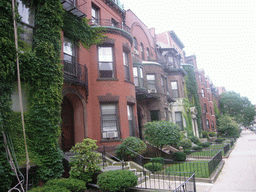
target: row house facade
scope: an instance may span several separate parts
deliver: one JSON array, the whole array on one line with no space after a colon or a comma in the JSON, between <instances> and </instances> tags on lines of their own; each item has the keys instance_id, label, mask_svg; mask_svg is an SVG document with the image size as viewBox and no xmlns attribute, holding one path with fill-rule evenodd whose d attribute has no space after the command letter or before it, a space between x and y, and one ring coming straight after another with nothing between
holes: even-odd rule
<instances>
[{"instance_id":1,"label":"row house facade","mask_svg":"<svg viewBox=\"0 0 256 192\"><path fill-rule=\"evenodd\" d=\"M198 70L197 66L196 57L197 56L194 55L186 57L186 63L194 66L198 89L198 93L201 106L202 115L201 119L202 125L202 130L205 131L216 131L216 121L214 109L214 102L218 102L218 94L217 90L207 75L206 77L204 70Z\"/></svg>"}]
</instances>

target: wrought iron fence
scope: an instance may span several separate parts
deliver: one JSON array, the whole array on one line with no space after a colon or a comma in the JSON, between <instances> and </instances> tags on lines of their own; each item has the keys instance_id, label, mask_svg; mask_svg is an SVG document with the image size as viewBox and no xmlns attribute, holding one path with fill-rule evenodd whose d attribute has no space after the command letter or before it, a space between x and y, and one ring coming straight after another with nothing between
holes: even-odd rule
<instances>
[{"instance_id":1,"label":"wrought iron fence","mask_svg":"<svg viewBox=\"0 0 256 192\"><path fill-rule=\"evenodd\" d=\"M230 144L226 144L223 148L224 155L228 154L227 153L230 149Z\"/></svg>"},{"instance_id":2,"label":"wrought iron fence","mask_svg":"<svg viewBox=\"0 0 256 192\"><path fill-rule=\"evenodd\" d=\"M218 153L220 151L217 149L207 149L209 150L202 151L198 150L200 151L192 151L192 154L191 152L188 156L187 154L187 159L195 160L198 159L196 160L203 159L210 159Z\"/></svg>"},{"instance_id":3,"label":"wrought iron fence","mask_svg":"<svg viewBox=\"0 0 256 192\"><path fill-rule=\"evenodd\" d=\"M176 192L196 192L195 177L195 172L194 175L193 173L191 177L190 177L183 183L177 188L173 191Z\"/></svg>"},{"instance_id":4,"label":"wrought iron fence","mask_svg":"<svg viewBox=\"0 0 256 192\"><path fill-rule=\"evenodd\" d=\"M217 167L222 160L222 152L221 150L208 162L209 174L210 175L211 175Z\"/></svg>"}]
</instances>

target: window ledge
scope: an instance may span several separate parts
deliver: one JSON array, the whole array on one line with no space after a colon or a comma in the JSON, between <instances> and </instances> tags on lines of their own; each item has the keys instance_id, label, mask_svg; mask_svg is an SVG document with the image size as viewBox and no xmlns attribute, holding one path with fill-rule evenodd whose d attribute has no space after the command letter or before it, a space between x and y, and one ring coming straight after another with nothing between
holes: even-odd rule
<instances>
[{"instance_id":1,"label":"window ledge","mask_svg":"<svg viewBox=\"0 0 256 192\"><path fill-rule=\"evenodd\" d=\"M119 79L115 78L98 78L97 81L119 81Z\"/></svg>"},{"instance_id":2,"label":"window ledge","mask_svg":"<svg viewBox=\"0 0 256 192\"><path fill-rule=\"evenodd\" d=\"M111 138L113 139L109 138L111 139L102 138L100 142L101 143L112 142L114 142L123 141L119 138Z\"/></svg>"}]
</instances>

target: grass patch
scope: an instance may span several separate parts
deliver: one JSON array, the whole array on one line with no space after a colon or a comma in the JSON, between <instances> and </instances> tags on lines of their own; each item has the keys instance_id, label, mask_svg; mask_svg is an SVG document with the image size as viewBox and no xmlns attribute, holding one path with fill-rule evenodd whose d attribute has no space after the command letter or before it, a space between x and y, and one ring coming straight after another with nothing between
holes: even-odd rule
<instances>
[{"instance_id":1,"label":"grass patch","mask_svg":"<svg viewBox=\"0 0 256 192\"><path fill-rule=\"evenodd\" d=\"M195 176L197 177L204 178L208 178L210 176L209 173L208 165L208 161L190 161L192 162L188 162L176 164L171 165L164 170L166 174L174 175L170 172L195 172Z\"/></svg>"},{"instance_id":2,"label":"grass patch","mask_svg":"<svg viewBox=\"0 0 256 192\"><path fill-rule=\"evenodd\" d=\"M200 151L194 152L189 155L189 157L212 157L216 155L219 151L220 150L210 150L208 151Z\"/></svg>"}]
</instances>

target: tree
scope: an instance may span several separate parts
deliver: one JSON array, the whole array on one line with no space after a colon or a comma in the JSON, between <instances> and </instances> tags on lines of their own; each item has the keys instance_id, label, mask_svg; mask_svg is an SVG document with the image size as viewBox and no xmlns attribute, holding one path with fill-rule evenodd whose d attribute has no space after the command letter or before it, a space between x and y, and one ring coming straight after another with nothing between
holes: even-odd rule
<instances>
[{"instance_id":1,"label":"tree","mask_svg":"<svg viewBox=\"0 0 256 192\"><path fill-rule=\"evenodd\" d=\"M254 118L255 115L256 117L256 111L255 113L254 107L251 103L247 97L241 97L240 94L237 93L233 91L229 91L231 92L228 92L221 94L219 102L220 102L220 110L223 115L227 114L228 115L235 118L236 122L243 125L244 126L248 126L253 122Z\"/></svg>"},{"instance_id":2,"label":"tree","mask_svg":"<svg viewBox=\"0 0 256 192\"><path fill-rule=\"evenodd\" d=\"M172 122L162 121L154 121L152 122L148 122L145 126L145 130L144 134L145 138L146 141L160 149L165 145L176 145L179 143L180 139L180 127Z\"/></svg>"},{"instance_id":3,"label":"tree","mask_svg":"<svg viewBox=\"0 0 256 192\"><path fill-rule=\"evenodd\" d=\"M239 136L239 127L238 123L234 120L234 118L227 115L225 115L221 116L218 120L218 123L217 130L220 135L225 136Z\"/></svg>"}]
</instances>

